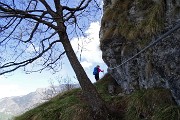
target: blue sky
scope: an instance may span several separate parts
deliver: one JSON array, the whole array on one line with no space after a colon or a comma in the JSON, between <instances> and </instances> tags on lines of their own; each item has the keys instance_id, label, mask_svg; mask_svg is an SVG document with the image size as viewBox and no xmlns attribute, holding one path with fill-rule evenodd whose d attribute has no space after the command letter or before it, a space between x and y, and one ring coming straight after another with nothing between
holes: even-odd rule
<instances>
[{"instance_id":1,"label":"blue sky","mask_svg":"<svg viewBox=\"0 0 180 120\"><path fill-rule=\"evenodd\" d=\"M53 74L49 71L44 70L43 72L39 73L39 72L28 74L27 74L21 69L18 70L12 73L3 75L0 76L0 98L14 96L24 95L34 91L38 88L42 88L46 87L50 85L49 81L53 81L56 82L57 78L61 77L66 78L67 76L71 77L71 79L73 83L77 83L78 82L74 77L75 75L66 57L62 60L63 64L62 70L55 74ZM73 47L76 52L77 57L80 59L80 53L81 53L81 61L80 61L86 72L88 76L91 80L93 82L95 82L94 76L92 75L93 69L97 64L101 66L101 69L105 70L105 74L106 72L107 67L105 64L102 59L102 54L99 48L99 35L100 23L98 22L93 22L85 32L87 35L86 37L74 38L70 41ZM78 43L79 45L83 44L84 48L82 52L82 54L80 51L80 49L78 49ZM101 72L100 77L104 76ZM30 48L27 50L32 51L30 50L34 50Z\"/></svg>"}]
</instances>

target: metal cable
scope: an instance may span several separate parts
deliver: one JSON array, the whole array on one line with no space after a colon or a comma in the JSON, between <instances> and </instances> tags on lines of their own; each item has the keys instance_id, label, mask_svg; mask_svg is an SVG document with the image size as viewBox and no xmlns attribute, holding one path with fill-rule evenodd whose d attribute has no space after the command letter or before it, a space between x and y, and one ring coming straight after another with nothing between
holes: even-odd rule
<instances>
[{"instance_id":1,"label":"metal cable","mask_svg":"<svg viewBox=\"0 0 180 120\"><path fill-rule=\"evenodd\" d=\"M137 53L132 57L128 59L119 65L115 67L109 67L109 69L112 69L110 70L115 69L123 65L136 57L140 54L144 52L146 50L151 47L165 38L170 34L179 29L180 27L180 21L177 25L167 32L165 33L153 42L147 46Z\"/></svg>"}]
</instances>

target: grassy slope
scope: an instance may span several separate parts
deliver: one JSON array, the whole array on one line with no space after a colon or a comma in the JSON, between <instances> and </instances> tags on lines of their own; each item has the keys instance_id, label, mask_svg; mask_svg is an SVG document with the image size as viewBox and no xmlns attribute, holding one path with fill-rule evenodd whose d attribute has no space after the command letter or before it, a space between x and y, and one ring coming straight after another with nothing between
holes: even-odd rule
<instances>
[{"instance_id":1,"label":"grassy slope","mask_svg":"<svg viewBox=\"0 0 180 120\"><path fill-rule=\"evenodd\" d=\"M171 96L169 91L164 89L156 88L158 89L152 89L136 91L130 95L120 96L116 94L120 92L120 90L117 86L114 95L110 95L107 90L108 86L108 85L113 83L113 78L108 75L105 75L102 79L95 84L99 92L106 103L111 112L110 113L110 119L113 120L138 120L142 119L153 120L179 120L180 118L180 108L174 104L174 103ZM60 94L49 101L27 112L22 115L15 118L15 120L92 120L91 115L90 108L87 106L81 90L79 89L75 89L70 91Z\"/></svg>"}]
</instances>

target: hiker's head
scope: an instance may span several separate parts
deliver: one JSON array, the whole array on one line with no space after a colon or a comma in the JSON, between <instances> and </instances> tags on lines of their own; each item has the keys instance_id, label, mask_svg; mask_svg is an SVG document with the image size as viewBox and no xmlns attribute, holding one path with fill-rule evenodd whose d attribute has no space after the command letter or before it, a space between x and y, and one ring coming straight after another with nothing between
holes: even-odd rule
<instances>
[{"instance_id":1,"label":"hiker's head","mask_svg":"<svg viewBox=\"0 0 180 120\"><path fill-rule=\"evenodd\" d=\"M95 66L99 68L100 66L99 65Z\"/></svg>"}]
</instances>

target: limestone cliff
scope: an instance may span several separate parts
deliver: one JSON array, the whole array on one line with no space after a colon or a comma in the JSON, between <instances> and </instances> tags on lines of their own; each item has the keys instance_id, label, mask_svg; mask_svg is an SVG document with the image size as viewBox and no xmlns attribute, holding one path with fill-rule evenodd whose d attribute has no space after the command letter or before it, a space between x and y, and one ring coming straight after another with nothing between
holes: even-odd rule
<instances>
[{"instance_id":1,"label":"limestone cliff","mask_svg":"<svg viewBox=\"0 0 180 120\"><path fill-rule=\"evenodd\" d=\"M122 88L124 92L128 94L138 89L161 87L170 89L175 100L180 106L180 29L171 34L167 37L161 42L155 45L125 64L117 68L117 66L131 57L141 50L149 44L154 41L165 32L172 28L172 27L180 22L180 0L104 0L104 13L101 24L100 37L101 46L100 46L103 53L103 59L108 66L108 70L110 74L114 77L117 82Z\"/></svg>"}]
</instances>

